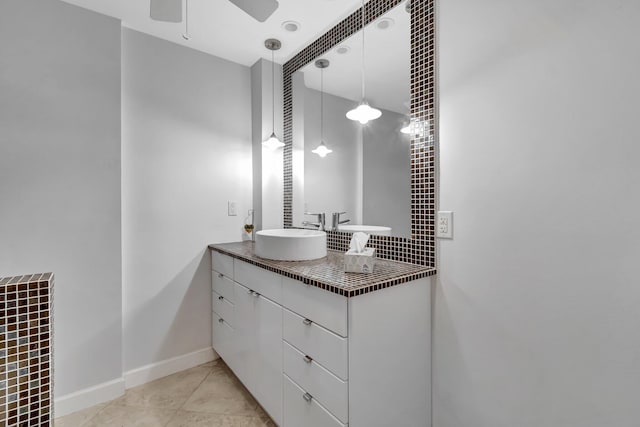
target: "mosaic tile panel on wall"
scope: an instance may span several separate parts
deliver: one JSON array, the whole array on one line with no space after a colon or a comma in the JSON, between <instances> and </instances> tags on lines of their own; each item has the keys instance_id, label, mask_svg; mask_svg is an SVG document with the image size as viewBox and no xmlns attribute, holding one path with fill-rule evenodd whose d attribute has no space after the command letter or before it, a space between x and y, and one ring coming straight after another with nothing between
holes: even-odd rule
<instances>
[{"instance_id":1,"label":"mosaic tile panel on wall","mask_svg":"<svg viewBox=\"0 0 640 427\"><path fill-rule=\"evenodd\" d=\"M52 385L53 371L52 348L53 273L31 275L5 278L0 279L0 427L26 426L53 426L53 389Z\"/></svg>"},{"instance_id":2,"label":"mosaic tile panel on wall","mask_svg":"<svg viewBox=\"0 0 640 427\"><path fill-rule=\"evenodd\" d=\"M436 267L435 246L435 137L436 133L435 106L436 101L435 46L435 0L411 0L411 119L423 124L425 131L419 136L412 137L410 145L411 169L410 173L411 203L411 239L392 236L371 236L368 246L375 247L380 258ZM301 51L284 65L283 72L284 102L284 228L293 227L293 164L292 160L293 124L293 104L292 75L307 64L313 61L348 37L360 30L362 25L362 13L360 8ZM399 4L402 0L370 0L365 5L365 25ZM328 231L327 236L327 247L332 250L347 251L351 237L349 233Z\"/></svg>"}]
</instances>

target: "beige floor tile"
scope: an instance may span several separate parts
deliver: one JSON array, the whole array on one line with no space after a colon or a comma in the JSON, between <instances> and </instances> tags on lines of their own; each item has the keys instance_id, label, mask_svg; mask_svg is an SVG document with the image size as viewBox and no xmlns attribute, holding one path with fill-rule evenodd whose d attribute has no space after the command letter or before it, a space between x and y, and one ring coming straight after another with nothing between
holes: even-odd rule
<instances>
[{"instance_id":1,"label":"beige floor tile","mask_svg":"<svg viewBox=\"0 0 640 427\"><path fill-rule=\"evenodd\" d=\"M81 411L76 412L63 417L57 418L54 422L54 427L82 427L91 419L101 410L105 408L108 404L100 404Z\"/></svg>"},{"instance_id":2,"label":"beige floor tile","mask_svg":"<svg viewBox=\"0 0 640 427\"><path fill-rule=\"evenodd\" d=\"M175 410L154 408L146 408L122 406L110 405L102 410L82 427L162 427L166 426L176 412Z\"/></svg>"},{"instance_id":3,"label":"beige floor tile","mask_svg":"<svg viewBox=\"0 0 640 427\"><path fill-rule=\"evenodd\" d=\"M199 366L204 367L212 367L216 366L221 363L222 363L222 361L221 359L217 359L212 361L211 361L201 365Z\"/></svg>"},{"instance_id":4,"label":"beige floor tile","mask_svg":"<svg viewBox=\"0 0 640 427\"><path fill-rule=\"evenodd\" d=\"M219 414L249 416L257 416L259 415L257 402L237 379L226 369L223 368L219 369L214 369L211 373L181 408L186 411L201 412L215 414Z\"/></svg>"},{"instance_id":5,"label":"beige floor tile","mask_svg":"<svg viewBox=\"0 0 640 427\"><path fill-rule=\"evenodd\" d=\"M174 427L276 427L272 421L224 362L218 360L173 375L127 391L125 395L109 403L96 406L58 419L55 423L55 427L163 427L167 425Z\"/></svg>"},{"instance_id":6,"label":"beige floor tile","mask_svg":"<svg viewBox=\"0 0 640 427\"><path fill-rule=\"evenodd\" d=\"M166 427L266 427L274 424L268 424L263 420L257 417L253 417L232 415L208 414L184 411L180 409Z\"/></svg>"},{"instance_id":7,"label":"beige floor tile","mask_svg":"<svg viewBox=\"0 0 640 427\"><path fill-rule=\"evenodd\" d=\"M127 390L124 396L113 401L111 405L171 409L179 409L183 404L209 374L213 368L205 367L196 367L191 369L178 373L169 376L138 387Z\"/></svg>"}]
</instances>

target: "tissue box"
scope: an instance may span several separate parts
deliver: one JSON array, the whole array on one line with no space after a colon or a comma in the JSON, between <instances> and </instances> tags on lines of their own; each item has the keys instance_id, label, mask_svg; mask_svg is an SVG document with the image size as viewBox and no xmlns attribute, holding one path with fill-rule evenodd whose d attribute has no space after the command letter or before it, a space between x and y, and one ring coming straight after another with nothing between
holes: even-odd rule
<instances>
[{"instance_id":1,"label":"tissue box","mask_svg":"<svg viewBox=\"0 0 640 427\"><path fill-rule=\"evenodd\" d=\"M360 253L350 250L344 254L344 266L345 272L366 273L373 273L375 262L375 248L365 248L363 252Z\"/></svg>"}]
</instances>

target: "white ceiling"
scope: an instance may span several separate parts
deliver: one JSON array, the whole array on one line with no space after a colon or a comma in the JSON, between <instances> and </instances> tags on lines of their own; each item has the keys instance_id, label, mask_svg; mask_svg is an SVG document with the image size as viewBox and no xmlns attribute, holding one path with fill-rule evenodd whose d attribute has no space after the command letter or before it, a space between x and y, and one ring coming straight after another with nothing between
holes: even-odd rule
<instances>
[{"instance_id":1,"label":"white ceiling","mask_svg":"<svg viewBox=\"0 0 640 427\"><path fill-rule=\"evenodd\" d=\"M410 16L405 9L405 3L403 2L366 27L365 38L365 60L366 98L371 106L408 115L410 108L409 104L410 94ZM324 91L357 102L361 100L362 33L358 32L321 57L330 61L329 67L324 70ZM311 63L301 69L305 76L305 85L310 88L320 90L320 69ZM377 24L384 19L393 19L393 25L385 29L380 29ZM335 51L342 46L348 46L350 50L345 54L340 54Z\"/></svg>"},{"instance_id":2,"label":"white ceiling","mask_svg":"<svg viewBox=\"0 0 640 427\"><path fill-rule=\"evenodd\" d=\"M276 38L282 41L282 47L275 55L276 62L283 63L326 31L361 6L361 0L279 0L279 8L262 24L226 0L189 0L189 33L191 37L188 42L181 37L185 25L153 21L149 17L150 0L62 0L72 4L120 19L126 27L211 54L244 65L251 66L260 58L271 59L271 52L264 47L264 41L268 38ZM294 33L282 29L282 23L290 19L301 24L300 30Z\"/></svg>"}]
</instances>

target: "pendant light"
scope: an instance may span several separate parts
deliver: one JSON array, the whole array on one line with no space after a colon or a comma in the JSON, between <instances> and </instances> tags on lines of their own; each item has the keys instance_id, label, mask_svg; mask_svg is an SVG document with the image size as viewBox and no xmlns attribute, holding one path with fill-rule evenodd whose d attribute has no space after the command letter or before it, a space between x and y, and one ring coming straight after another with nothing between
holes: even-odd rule
<instances>
[{"instance_id":1,"label":"pendant light","mask_svg":"<svg viewBox=\"0 0 640 427\"><path fill-rule=\"evenodd\" d=\"M358 121L362 124L365 124L372 120L379 118L382 114L380 110L370 107L365 98L365 1L362 0L362 66L361 70L362 88L362 101L357 107L347 112L346 117L351 120Z\"/></svg>"},{"instance_id":2,"label":"pendant light","mask_svg":"<svg viewBox=\"0 0 640 427\"><path fill-rule=\"evenodd\" d=\"M275 133L275 71L274 52L281 48L281 42L276 39L267 39L265 42L265 47L271 51L272 57L271 65L272 63L272 132L269 138L262 143L262 145L272 150L282 147L285 145L283 142L278 139Z\"/></svg>"},{"instance_id":3,"label":"pendant light","mask_svg":"<svg viewBox=\"0 0 640 427\"><path fill-rule=\"evenodd\" d=\"M188 40L186 41L190 40L189 30L188 23L188 16L189 18L188 9L188 4L189 0L185 0L185 30L182 35L183 39Z\"/></svg>"},{"instance_id":4,"label":"pendant light","mask_svg":"<svg viewBox=\"0 0 640 427\"><path fill-rule=\"evenodd\" d=\"M323 89L323 75L324 69L329 66L329 61L325 59L320 59L315 62L315 66L320 69L321 82L320 101L320 143L318 147L311 152L318 155L323 158L328 154L332 152L325 144L323 136L323 110L324 112L323 103L324 92Z\"/></svg>"}]
</instances>

